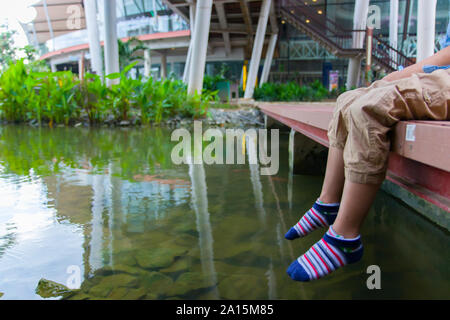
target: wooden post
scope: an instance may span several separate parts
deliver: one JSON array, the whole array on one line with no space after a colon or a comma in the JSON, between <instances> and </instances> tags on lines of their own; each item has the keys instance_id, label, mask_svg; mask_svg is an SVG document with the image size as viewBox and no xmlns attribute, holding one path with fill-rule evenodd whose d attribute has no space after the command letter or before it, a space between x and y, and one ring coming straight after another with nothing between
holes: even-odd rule
<instances>
[{"instance_id":1,"label":"wooden post","mask_svg":"<svg viewBox=\"0 0 450 320\"><path fill-rule=\"evenodd\" d=\"M85 53L82 51L80 55L79 62L78 66L80 67L78 69L79 73L79 78L82 83L84 81L85 73Z\"/></svg>"},{"instance_id":2,"label":"wooden post","mask_svg":"<svg viewBox=\"0 0 450 320\"><path fill-rule=\"evenodd\" d=\"M373 35L373 28L369 27L367 29L367 34L366 41L367 39L366 52L366 86L370 86L372 78L371 74L372 56Z\"/></svg>"}]
</instances>

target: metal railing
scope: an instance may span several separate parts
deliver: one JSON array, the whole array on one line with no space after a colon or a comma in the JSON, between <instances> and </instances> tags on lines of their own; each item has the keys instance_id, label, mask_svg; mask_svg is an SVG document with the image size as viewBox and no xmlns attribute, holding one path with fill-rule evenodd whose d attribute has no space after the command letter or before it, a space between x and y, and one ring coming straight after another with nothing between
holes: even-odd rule
<instances>
[{"instance_id":1,"label":"metal railing","mask_svg":"<svg viewBox=\"0 0 450 320\"><path fill-rule=\"evenodd\" d=\"M317 40L321 41L334 50L333 54L340 56L361 55L364 51L366 47L365 39L366 37L366 30L352 30L344 29L334 21L326 17L324 12L319 13L310 6L305 5L303 1L291 0L279 0L277 3L277 8L282 18L289 20L295 24L299 24L302 28L309 31ZM405 67L414 63L414 61L405 56L402 52L392 47L386 42L375 35L373 38L372 55L375 62L388 69L396 70L401 66Z\"/></svg>"},{"instance_id":2,"label":"metal railing","mask_svg":"<svg viewBox=\"0 0 450 320\"><path fill-rule=\"evenodd\" d=\"M381 64L388 68L395 70L397 70L401 67L406 67L415 63L413 60L407 57L401 52L397 50L392 47L386 42L380 39L378 36L374 35L373 37L372 50L372 54L373 58L377 60Z\"/></svg>"}]
</instances>

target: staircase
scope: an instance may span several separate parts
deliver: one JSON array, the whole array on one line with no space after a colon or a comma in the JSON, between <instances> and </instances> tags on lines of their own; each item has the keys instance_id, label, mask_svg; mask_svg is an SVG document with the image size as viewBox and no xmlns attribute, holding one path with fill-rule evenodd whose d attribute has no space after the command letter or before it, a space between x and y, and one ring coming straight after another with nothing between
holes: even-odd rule
<instances>
[{"instance_id":1,"label":"staircase","mask_svg":"<svg viewBox=\"0 0 450 320\"><path fill-rule=\"evenodd\" d=\"M291 0L278 0L277 5L278 15L287 22L313 39L335 56L343 58L364 57L366 52L365 45L366 30L345 30L322 14L318 14L311 6L305 5L303 1ZM372 56L373 64L379 66L387 72L397 71L400 66L406 67L415 63L402 53L392 47L387 43L374 35L372 46ZM353 41L358 38L363 40L364 46L361 48L354 48Z\"/></svg>"}]
</instances>

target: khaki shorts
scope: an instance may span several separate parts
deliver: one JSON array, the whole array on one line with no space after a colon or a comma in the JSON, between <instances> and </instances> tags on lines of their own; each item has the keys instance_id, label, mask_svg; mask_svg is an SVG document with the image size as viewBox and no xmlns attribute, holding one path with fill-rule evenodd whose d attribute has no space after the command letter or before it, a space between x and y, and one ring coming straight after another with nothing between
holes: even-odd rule
<instances>
[{"instance_id":1,"label":"khaki shorts","mask_svg":"<svg viewBox=\"0 0 450 320\"><path fill-rule=\"evenodd\" d=\"M346 92L338 97L333 117L329 127L328 134L330 146L344 150L345 177L350 181L357 183L377 184L382 182L386 175L390 143L388 133L399 120L450 120L450 70L437 70L430 74L420 73L407 78L391 82L381 80L374 82L369 88L361 88Z\"/></svg>"}]
</instances>

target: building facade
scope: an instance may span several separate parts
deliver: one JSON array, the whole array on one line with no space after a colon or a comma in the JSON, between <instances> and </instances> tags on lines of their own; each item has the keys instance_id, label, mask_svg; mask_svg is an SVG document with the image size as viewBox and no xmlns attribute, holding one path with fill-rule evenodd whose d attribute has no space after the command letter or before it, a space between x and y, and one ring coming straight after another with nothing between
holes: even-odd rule
<instances>
[{"instance_id":1,"label":"building facade","mask_svg":"<svg viewBox=\"0 0 450 320\"><path fill-rule=\"evenodd\" d=\"M365 2L367 15L365 25L372 28L379 46L388 43L391 51L396 50L397 54L415 61L418 54L417 49L420 0L359 0L243 1L219 0L212 2L205 74L214 75L227 65L227 76L242 86L252 59L252 51L258 31L264 3L270 2L270 17L262 47L256 73L256 81L262 77L268 81L277 82L293 81L303 83L318 79L327 84L327 76L330 69L338 72L340 86L346 83L352 58L323 41L333 39L338 33L332 29L339 28L340 35L351 47L352 32L355 28L358 6ZM145 75L145 64L149 65L151 75L158 78L169 76L188 79L186 63L189 59L189 49L194 31L195 1L131 0L116 0L117 36L125 42L131 37L137 37L149 46L151 54L138 53L145 57L133 72L134 76ZM81 57L85 60L85 64L89 70L91 60L88 35L84 15L78 29L71 30L67 27L71 18L69 7L79 6L81 11L85 9L82 1L75 1L69 5L68 1L44 0L37 5L38 16L34 22L25 27L30 42L38 47L43 58L50 62L54 70L72 69L77 72ZM445 35L450 16L450 0L431 0L437 4L435 10L434 51L440 50L440 39ZM103 0L96 0L98 28L101 42L104 34ZM276 33L275 45L266 76L263 75L263 67L271 40ZM314 30L314 23L318 26L324 25L323 30ZM389 72L382 64L374 66ZM36 36L48 32L47 38ZM342 51L349 49L343 45ZM401 66L400 62L392 68ZM358 75L359 84L362 77Z\"/></svg>"}]
</instances>

